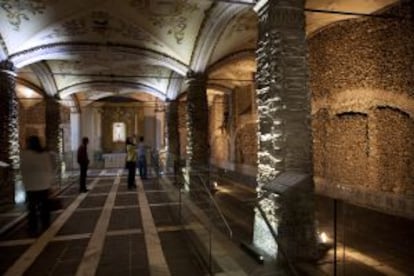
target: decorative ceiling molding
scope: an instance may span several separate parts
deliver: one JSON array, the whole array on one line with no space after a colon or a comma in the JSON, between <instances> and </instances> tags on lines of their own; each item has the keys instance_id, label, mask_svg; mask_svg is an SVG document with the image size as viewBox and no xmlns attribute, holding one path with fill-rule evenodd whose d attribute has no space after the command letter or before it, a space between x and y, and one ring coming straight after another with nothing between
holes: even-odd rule
<instances>
[{"instance_id":1,"label":"decorative ceiling molding","mask_svg":"<svg viewBox=\"0 0 414 276\"><path fill-rule=\"evenodd\" d=\"M136 83L121 81L93 81L81 83L71 86L59 91L59 95L62 100L72 95L80 92L84 92L90 90L113 90L114 93L119 90L132 89L145 92L154 96L162 100L167 99L164 93L153 87L140 83Z\"/></svg>"},{"instance_id":2,"label":"decorative ceiling molding","mask_svg":"<svg viewBox=\"0 0 414 276\"><path fill-rule=\"evenodd\" d=\"M209 73L221 68L222 66L241 60L251 59L256 60L256 54L254 51L248 50L243 50L224 57L208 67L207 72Z\"/></svg>"},{"instance_id":3,"label":"decorative ceiling molding","mask_svg":"<svg viewBox=\"0 0 414 276\"><path fill-rule=\"evenodd\" d=\"M149 18L149 20L153 26L162 30L167 28L167 34L173 36L177 44L182 44L188 24L189 17L193 12L201 10L197 4L192 3L188 0L177 0L175 1L153 1L153 3L148 3L150 8L152 7L153 14ZM132 6L136 8L139 13L146 6L142 1L134 0L130 2ZM165 10L161 7L156 7L162 5Z\"/></svg>"},{"instance_id":4,"label":"decorative ceiling molding","mask_svg":"<svg viewBox=\"0 0 414 276\"><path fill-rule=\"evenodd\" d=\"M176 72L181 75L185 75L188 70L186 65L179 61L163 54L149 50L126 45L87 43L58 43L56 44L50 44L41 46L14 54L10 56L10 60L14 63L17 68L21 68L28 65L44 60L54 60L58 59L63 60L77 59L77 57L84 55L89 55L107 51L114 54L123 54L127 59L134 60L138 60L143 63L156 65L168 68Z\"/></svg>"},{"instance_id":5,"label":"decorative ceiling molding","mask_svg":"<svg viewBox=\"0 0 414 276\"><path fill-rule=\"evenodd\" d=\"M46 94L50 96L54 96L56 95L58 90L54 79L51 71L47 64L44 62L39 62L34 64L30 65L31 70L35 73L36 76L39 80L42 85L44 90Z\"/></svg>"},{"instance_id":6,"label":"decorative ceiling molding","mask_svg":"<svg viewBox=\"0 0 414 276\"><path fill-rule=\"evenodd\" d=\"M173 72L170 77L169 86L168 84L166 95L167 95L167 99L171 100L175 100L178 95L179 95L181 91L180 90L184 81L184 78L176 73L174 72Z\"/></svg>"},{"instance_id":7,"label":"decorative ceiling molding","mask_svg":"<svg viewBox=\"0 0 414 276\"><path fill-rule=\"evenodd\" d=\"M55 27L50 28L50 31L40 37L39 40L44 42L43 44L47 43L47 41L61 39L71 37L71 38L82 37L89 37L95 35L96 38L105 42L116 40L116 38L121 38L127 40L137 41L147 43L163 49L164 45L149 33L145 31L139 26L122 18L115 17L109 13L109 11L94 10L78 18L72 18L62 23Z\"/></svg>"},{"instance_id":8,"label":"decorative ceiling molding","mask_svg":"<svg viewBox=\"0 0 414 276\"><path fill-rule=\"evenodd\" d=\"M197 40L190 64L190 68L195 72L204 72L207 66L215 46L219 40L224 29L234 16L240 12L251 7L246 7L246 5L241 5L225 3L219 3L213 6L203 23L201 34L197 39Z\"/></svg>"}]
</instances>

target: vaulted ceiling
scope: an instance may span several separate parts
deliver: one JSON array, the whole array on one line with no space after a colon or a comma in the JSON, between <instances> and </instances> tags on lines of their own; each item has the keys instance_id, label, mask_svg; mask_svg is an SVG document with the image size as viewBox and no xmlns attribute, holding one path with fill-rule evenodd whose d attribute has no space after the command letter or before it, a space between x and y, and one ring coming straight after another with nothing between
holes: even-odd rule
<instances>
[{"instance_id":1,"label":"vaulted ceiling","mask_svg":"<svg viewBox=\"0 0 414 276\"><path fill-rule=\"evenodd\" d=\"M10 59L18 69L18 78L21 83L36 90L41 90L68 102L90 102L107 96L124 95L140 99L149 99L139 95L148 94L163 100L176 98L185 86L185 74L191 70L198 72L208 71L212 79L210 83L214 86L231 88L236 85L241 85L240 79L252 78L255 68L254 55L257 38L257 17L252 8L255 0L224 1L198 0L61 0L0 0L0 59ZM397 0L307 0L306 8L366 13L373 13ZM307 33L312 33L331 23L353 17L344 15L307 12ZM225 81L221 79L235 79L239 81Z\"/></svg>"}]
</instances>

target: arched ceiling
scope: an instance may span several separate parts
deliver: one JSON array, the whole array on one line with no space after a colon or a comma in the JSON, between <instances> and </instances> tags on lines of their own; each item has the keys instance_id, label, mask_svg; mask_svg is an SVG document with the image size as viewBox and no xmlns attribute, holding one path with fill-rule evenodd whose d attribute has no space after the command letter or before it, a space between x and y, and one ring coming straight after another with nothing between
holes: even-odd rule
<instances>
[{"instance_id":1,"label":"arched ceiling","mask_svg":"<svg viewBox=\"0 0 414 276\"><path fill-rule=\"evenodd\" d=\"M239 53L247 52L254 53L257 37L257 17L252 8L255 0L226 1L222 0L72 0L0 0L0 59L9 58L18 68L18 77L34 86L43 88L46 94L57 96L66 101L76 100L87 103L104 97L121 95L143 99L149 99L142 95L147 94L162 100L176 98L181 91L172 91L182 86L180 82L189 70L201 70L214 67L210 72L210 77L217 79L239 79L252 78L255 68L254 59L250 56L241 57L238 62L231 58ZM366 13L373 13L398 0L308 0L305 7L309 9L322 9ZM349 16L307 12L307 33L311 33L333 22L350 18ZM211 85L233 87L238 82L212 81ZM228 60L228 64L221 62Z\"/></svg>"}]
</instances>

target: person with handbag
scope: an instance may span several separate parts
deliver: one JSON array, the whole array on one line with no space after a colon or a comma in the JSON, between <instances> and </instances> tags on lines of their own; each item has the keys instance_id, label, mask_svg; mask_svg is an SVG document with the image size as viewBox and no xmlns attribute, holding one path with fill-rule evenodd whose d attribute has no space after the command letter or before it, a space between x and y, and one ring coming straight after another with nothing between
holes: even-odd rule
<instances>
[{"instance_id":1,"label":"person with handbag","mask_svg":"<svg viewBox=\"0 0 414 276\"><path fill-rule=\"evenodd\" d=\"M28 211L28 225L29 235L34 236L38 234L38 230L39 212L42 230L46 230L50 224L49 191L53 182L55 177L53 169L52 157L51 154L42 147L38 136L29 136L26 145L26 150L22 151L21 156L21 162L20 166L21 170L23 183L26 193L26 200Z\"/></svg>"}]
</instances>

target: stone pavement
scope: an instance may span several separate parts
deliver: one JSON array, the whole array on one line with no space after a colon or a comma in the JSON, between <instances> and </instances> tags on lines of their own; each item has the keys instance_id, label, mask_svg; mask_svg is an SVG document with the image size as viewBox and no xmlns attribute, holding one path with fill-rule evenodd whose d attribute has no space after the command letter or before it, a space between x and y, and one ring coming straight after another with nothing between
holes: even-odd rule
<instances>
[{"instance_id":1,"label":"stone pavement","mask_svg":"<svg viewBox=\"0 0 414 276\"><path fill-rule=\"evenodd\" d=\"M208 223L203 222L202 215L197 206L186 200L183 194L180 199L168 176L140 181L137 177L137 189L127 190L125 170L114 170L91 171L88 178L89 193L79 194L76 180L59 194L65 208L52 213L53 221L51 227L36 238L30 238L27 233L24 206L17 206L13 209L1 210L0 221L3 228L16 220L13 228L0 233L0 275L7 275L164 275L191 276L208 274L205 257L209 260L211 273L215 275L283 275L271 260L265 260L264 264L259 264L240 247L240 241L250 242L254 217L252 201L256 194L233 183L220 182L215 197L233 231L233 237L229 238L217 229L208 231ZM342 203L338 211L338 230L337 275L411 275L414 270L412 262L414 241L412 237L414 226L413 222ZM332 247L325 257L315 264L295 264L299 275L333 275L333 252ZM318 228L326 232L332 238L332 200L316 196ZM207 256L211 245L211 261Z\"/></svg>"},{"instance_id":2,"label":"stone pavement","mask_svg":"<svg viewBox=\"0 0 414 276\"><path fill-rule=\"evenodd\" d=\"M169 205L175 205L167 197L159 184L151 180L144 180L144 184L137 177L137 189L127 190L126 179L123 170L113 170L92 174L88 179L89 193L78 194L78 185L69 188L59 195L64 204L64 209L53 213L52 226L35 239L28 237L25 222L0 237L0 274L5 275L156 275L205 275L206 273L198 262L194 253L184 240L182 228L176 224L170 215Z\"/></svg>"}]
</instances>

